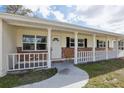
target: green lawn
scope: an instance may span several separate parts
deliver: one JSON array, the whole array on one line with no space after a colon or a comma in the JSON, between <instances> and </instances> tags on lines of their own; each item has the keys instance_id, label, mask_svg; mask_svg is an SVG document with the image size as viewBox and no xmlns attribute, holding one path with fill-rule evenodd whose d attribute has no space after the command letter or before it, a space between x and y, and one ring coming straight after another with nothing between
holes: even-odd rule
<instances>
[{"instance_id":1,"label":"green lawn","mask_svg":"<svg viewBox=\"0 0 124 93\"><path fill-rule=\"evenodd\" d=\"M78 64L77 66L82 69L86 71L89 75L90 79L88 83L87 83L85 87L90 88L101 88L99 87L103 88L107 87L105 88L121 87L124 87L124 59L112 59L114 60L102 61L97 63L83 64Z\"/></svg>"},{"instance_id":2,"label":"green lawn","mask_svg":"<svg viewBox=\"0 0 124 93\"><path fill-rule=\"evenodd\" d=\"M11 75L9 74L1 78L0 79L0 87L3 88L15 87L16 86L27 84L40 81L44 80L51 77L57 73L57 69L55 68L51 68L53 69L41 70L37 70L39 71L33 70L29 70L27 73L23 74L17 74Z\"/></svg>"}]
</instances>

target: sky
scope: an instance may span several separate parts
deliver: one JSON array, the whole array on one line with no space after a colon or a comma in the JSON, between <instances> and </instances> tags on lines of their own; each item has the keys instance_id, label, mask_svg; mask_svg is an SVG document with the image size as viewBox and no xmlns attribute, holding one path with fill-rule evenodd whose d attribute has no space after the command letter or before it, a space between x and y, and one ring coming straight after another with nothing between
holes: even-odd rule
<instances>
[{"instance_id":1,"label":"sky","mask_svg":"<svg viewBox=\"0 0 124 93\"><path fill-rule=\"evenodd\" d=\"M28 8L32 10L34 14L40 18L46 18L44 19L54 20L58 21L65 22L78 25L83 26L94 28L100 29L103 30L117 33L121 33L124 34L124 6L119 6L113 5L107 6L109 5L90 5L86 6L68 5L56 5L42 6L44 5L38 6L31 6L25 5L24 7ZM0 12L3 12L4 10L3 6L0 6Z\"/></svg>"}]
</instances>

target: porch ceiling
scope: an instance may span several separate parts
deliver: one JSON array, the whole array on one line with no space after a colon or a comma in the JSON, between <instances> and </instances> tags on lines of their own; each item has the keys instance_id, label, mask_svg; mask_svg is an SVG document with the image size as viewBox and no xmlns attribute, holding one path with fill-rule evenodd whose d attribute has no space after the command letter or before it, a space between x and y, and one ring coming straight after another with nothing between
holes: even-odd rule
<instances>
[{"instance_id":1,"label":"porch ceiling","mask_svg":"<svg viewBox=\"0 0 124 93\"><path fill-rule=\"evenodd\" d=\"M0 13L0 18L1 18L6 22L11 25L20 26L28 27L39 28L45 29L50 28L52 28L52 30L62 31L73 32L77 31L81 33L88 34L90 35L95 34L99 36L110 36L114 37L112 36L119 38L124 38L124 35L123 34L119 34L105 31L96 29L83 27L79 26L66 23L61 22L51 21L43 19L34 18L30 17L18 16L19 15L6 14Z\"/></svg>"}]
</instances>

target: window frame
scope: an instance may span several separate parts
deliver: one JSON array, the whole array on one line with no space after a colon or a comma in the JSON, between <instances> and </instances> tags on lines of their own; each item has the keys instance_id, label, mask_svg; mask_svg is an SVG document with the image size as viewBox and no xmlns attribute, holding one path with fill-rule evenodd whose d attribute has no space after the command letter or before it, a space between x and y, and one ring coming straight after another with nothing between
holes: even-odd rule
<instances>
[{"instance_id":1,"label":"window frame","mask_svg":"<svg viewBox=\"0 0 124 93\"><path fill-rule=\"evenodd\" d=\"M106 42L102 40L98 40L97 44L98 42L97 47L98 48L105 48L106 46Z\"/></svg>"},{"instance_id":2,"label":"window frame","mask_svg":"<svg viewBox=\"0 0 124 93\"><path fill-rule=\"evenodd\" d=\"M118 41L118 49L120 50L124 50L124 41L123 40L119 40L121 41Z\"/></svg>"},{"instance_id":3,"label":"window frame","mask_svg":"<svg viewBox=\"0 0 124 93\"><path fill-rule=\"evenodd\" d=\"M85 37L84 39L82 38L78 38L78 44L78 48L85 48ZM74 48L75 44L75 39L71 37L70 36L69 40L70 38L69 43L70 48ZM81 42L79 42L80 39L83 40L82 44L83 42L83 46L79 46L80 43L81 45ZM72 43L74 43L74 46L71 46ZM74 42L70 41L73 39L74 39Z\"/></svg>"},{"instance_id":4,"label":"window frame","mask_svg":"<svg viewBox=\"0 0 124 93\"><path fill-rule=\"evenodd\" d=\"M70 48L74 48L75 44L75 39L70 37L69 40L70 38L69 43ZM74 46L71 46L72 43L74 43ZM73 39L74 39L74 42L70 41Z\"/></svg>"},{"instance_id":5,"label":"window frame","mask_svg":"<svg viewBox=\"0 0 124 93\"><path fill-rule=\"evenodd\" d=\"M79 38L78 39L78 47L81 48L85 48L85 39ZM79 42L79 40L83 40L83 42ZM83 44L83 46L79 46L79 44Z\"/></svg>"},{"instance_id":6,"label":"window frame","mask_svg":"<svg viewBox=\"0 0 124 93\"><path fill-rule=\"evenodd\" d=\"M48 50L47 43L47 36L34 35L22 35L22 51L47 51ZM29 48L29 50L25 50L24 47L24 43L26 43L33 44L28 42L23 42L23 37L25 36L34 36L34 50L30 50ZM38 50L37 48L37 44L41 44L37 42L37 36L44 37L46 37L46 42L44 43L40 43L42 44L46 44L46 49Z\"/></svg>"}]
</instances>

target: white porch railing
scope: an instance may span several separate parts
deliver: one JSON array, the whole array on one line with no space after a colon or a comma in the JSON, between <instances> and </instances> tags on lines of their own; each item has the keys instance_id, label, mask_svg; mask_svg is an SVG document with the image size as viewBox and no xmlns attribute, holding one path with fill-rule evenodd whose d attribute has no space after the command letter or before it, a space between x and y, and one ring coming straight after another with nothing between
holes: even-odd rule
<instances>
[{"instance_id":1,"label":"white porch railing","mask_svg":"<svg viewBox=\"0 0 124 93\"><path fill-rule=\"evenodd\" d=\"M118 50L118 57L124 57L124 50Z\"/></svg>"},{"instance_id":2,"label":"white porch railing","mask_svg":"<svg viewBox=\"0 0 124 93\"><path fill-rule=\"evenodd\" d=\"M117 57L117 53L114 49L114 51L108 51L108 59L116 58Z\"/></svg>"},{"instance_id":3,"label":"white porch railing","mask_svg":"<svg viewBox=\"0 0 124 93\"><path fill-rule=\"evenodd\" d=\"M103 51L96 51L95 54L95 59L96 61L105 60L106 58L106 52L102 50Z\"/></svg>"},{"instance_id":4,"label":"white porch railing","mask_svg":"<svg viewBox=\"0 0 124 93\"><path fill-rule=\"evenodd\" d=\"M91 51L78 51L78 63L83 63L81 62L85 63L88 62L93 61L93 52Z\"/></svg>"},{"instance_id":5,"label":"white porch railing","mask_svg":"<svg viewBox=\"0 0 124 93\"><path fill-rule=\"evenodd\" d=\"M48 53L11 53L13 54L9 54L8 57L8 71L18 70L31 69L42 67L45 68L43 67L47 67L47 59Z\"/></svg>"},{"instance_id":6,"label":"white porch railing","mask_svg":"<svg viewBox=\"0 0 124 93\"><path fill-rule=\"evenodd\" d=\"M82 63L91 62L93 61L93 51L78 51L78 63ZM106 51L102 51L104 50L100 51L96 51L95 54L95 59L96 61L105 60L106 58ZM108 51L108 59L116 58L117 57L116 52L117 51Z\"/></svg>"}]
</instances>

